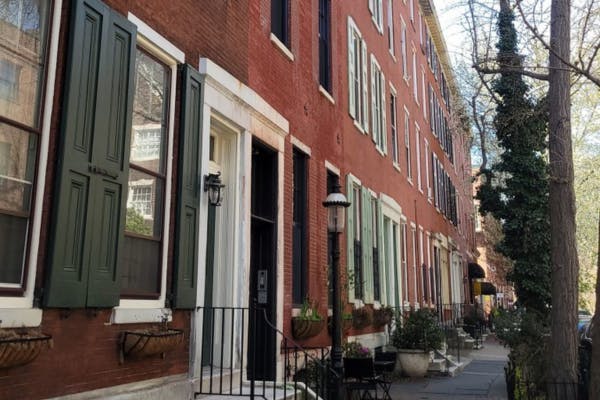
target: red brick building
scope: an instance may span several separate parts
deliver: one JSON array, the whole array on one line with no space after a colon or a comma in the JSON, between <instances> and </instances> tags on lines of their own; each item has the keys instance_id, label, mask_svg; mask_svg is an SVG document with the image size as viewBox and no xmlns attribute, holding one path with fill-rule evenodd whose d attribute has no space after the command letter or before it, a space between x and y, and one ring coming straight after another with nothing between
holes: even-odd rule
<instances>
[{"instance_id":1,"label":"red brick building","mask_svg":"<svg viewBox=\"0 0 600 400\"><path fill-rule=\"evenodd\" d=\"M210 365L229 368L244 377L249 342L264 338L259 357L272 363L252 375L281 379L281 336L250 318L248 308L254 301L266 310L265 316L288 337L292 334L291 320L308 301L322 317L329 313L328 267L329 241L322 202L337 180L350 201L341 262L347 283L342 300L345 310L420 307L445 308L451 303L463 303L466 266L474 251L468 131L461 124L458 94L433 5L429 0L291 1L180 1L170 7L160 1L85 0L17 1L0 5L0 229L0 335L5 338L38 337L41 332L52 336L54 345L27 364L0 368L0 399L35 399L80 394L78 398L111 398L125 393L132 398L192 397ZM180 342L162 356L132 357L125 332L158 336L166 323ZM386 329L369 326L350 330L349 335L374 348L387 342ZM325 328L302 345L327 346L331 340ZM218 205L205 193L214 183L224 194Z\"/></svg>"}]
</instances>

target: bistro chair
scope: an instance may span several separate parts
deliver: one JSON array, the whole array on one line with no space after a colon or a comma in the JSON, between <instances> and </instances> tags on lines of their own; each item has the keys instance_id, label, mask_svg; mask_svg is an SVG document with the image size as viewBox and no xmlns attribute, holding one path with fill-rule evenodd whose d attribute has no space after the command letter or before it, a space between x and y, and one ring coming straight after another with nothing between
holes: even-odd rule
<instances>
[{"instance_id":1,"label":"bistro chair","mask_svg":"<svg viewBox=\"0 0 600 400\"><path fill-rule=\"evenodd\" d=\"M363 400L369 399L374 400L378 400L377 387L382 377L375 374L374 361L370 356L366 358L344 358L344 383L347 395L347 399L352 400L358 399Z\"/></svg>"}]
</instances>

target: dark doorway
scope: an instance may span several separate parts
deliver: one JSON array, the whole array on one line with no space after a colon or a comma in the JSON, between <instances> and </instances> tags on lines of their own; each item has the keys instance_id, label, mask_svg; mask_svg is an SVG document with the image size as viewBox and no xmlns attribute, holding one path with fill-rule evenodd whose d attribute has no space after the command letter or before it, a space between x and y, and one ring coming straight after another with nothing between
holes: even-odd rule
<instances>
[{"instance_id":1,"label":"dark doorway","mask_svg":"<svg viewBox=\"0 0 600 400\"><path fill-rule=\"evenodd\" d=\"M212 354L211 349L213 344L214 324L213 298L214 288L214 261L215 239L215 230L216 206L208 205L207 232L206 270L205 281L205 290L203 318L203 329L204 331L202 343L202 366L212 365Z\"/></svg>"},{"instance_id":2,"label":"dark doorway","mask_svg":"<svg viewBox=\"0 0 600 400\"><path fill-rule=\"evenodd\" d=\"M249 380L275 380L276 352L276 341L274 329L269 326L265 318L272 324L276 326L276 296L277 284L276 280L277 220L277 153L258 141L254 140L252 150L251 224L250 286L250 303L251 307L247 372Z\"/></svg>"}]
</instances>

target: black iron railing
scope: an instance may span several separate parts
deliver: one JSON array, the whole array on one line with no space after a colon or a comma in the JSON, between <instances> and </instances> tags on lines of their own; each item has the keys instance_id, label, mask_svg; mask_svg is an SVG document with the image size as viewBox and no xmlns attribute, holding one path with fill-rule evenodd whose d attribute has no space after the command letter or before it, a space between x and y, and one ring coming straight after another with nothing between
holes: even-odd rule
<instances>
[{"instance_id":1,"label":"black iron railing","mask_svg":"<svg viewBox=\"0 0 600 400\"><path fill-rule=\"evenodd\" d=\"M299 345L277 328L268 318L266 310L259 308L227 307L198 307L198 314L203 322L202 332L198 346L202 367L202 376L196 396L205 395L224 395L257 399L328 399L329 382L338 375L330 366L328 348L306 348Z\"/></svg>"}]
</instances>

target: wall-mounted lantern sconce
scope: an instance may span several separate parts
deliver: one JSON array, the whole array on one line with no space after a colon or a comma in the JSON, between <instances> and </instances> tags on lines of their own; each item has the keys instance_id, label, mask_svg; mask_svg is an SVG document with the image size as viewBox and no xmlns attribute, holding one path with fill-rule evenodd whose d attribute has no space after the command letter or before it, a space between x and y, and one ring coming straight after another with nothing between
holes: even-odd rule
<instances>
[{"instance_id":1,"label":"wall-mounted lantern sconce","mask_svg":"<svg viewBox=\"0 0 600 400\"><path fill-rule=\"evenodd\" d=\"M213 206L220 206L222 202L223 198L223 193L222 189L226 186L222 182L220 178L220 172L216 174L211 174L205 175L204 180L204 191L208 192L209 204Z\"/></svg>"}]
</instances>

